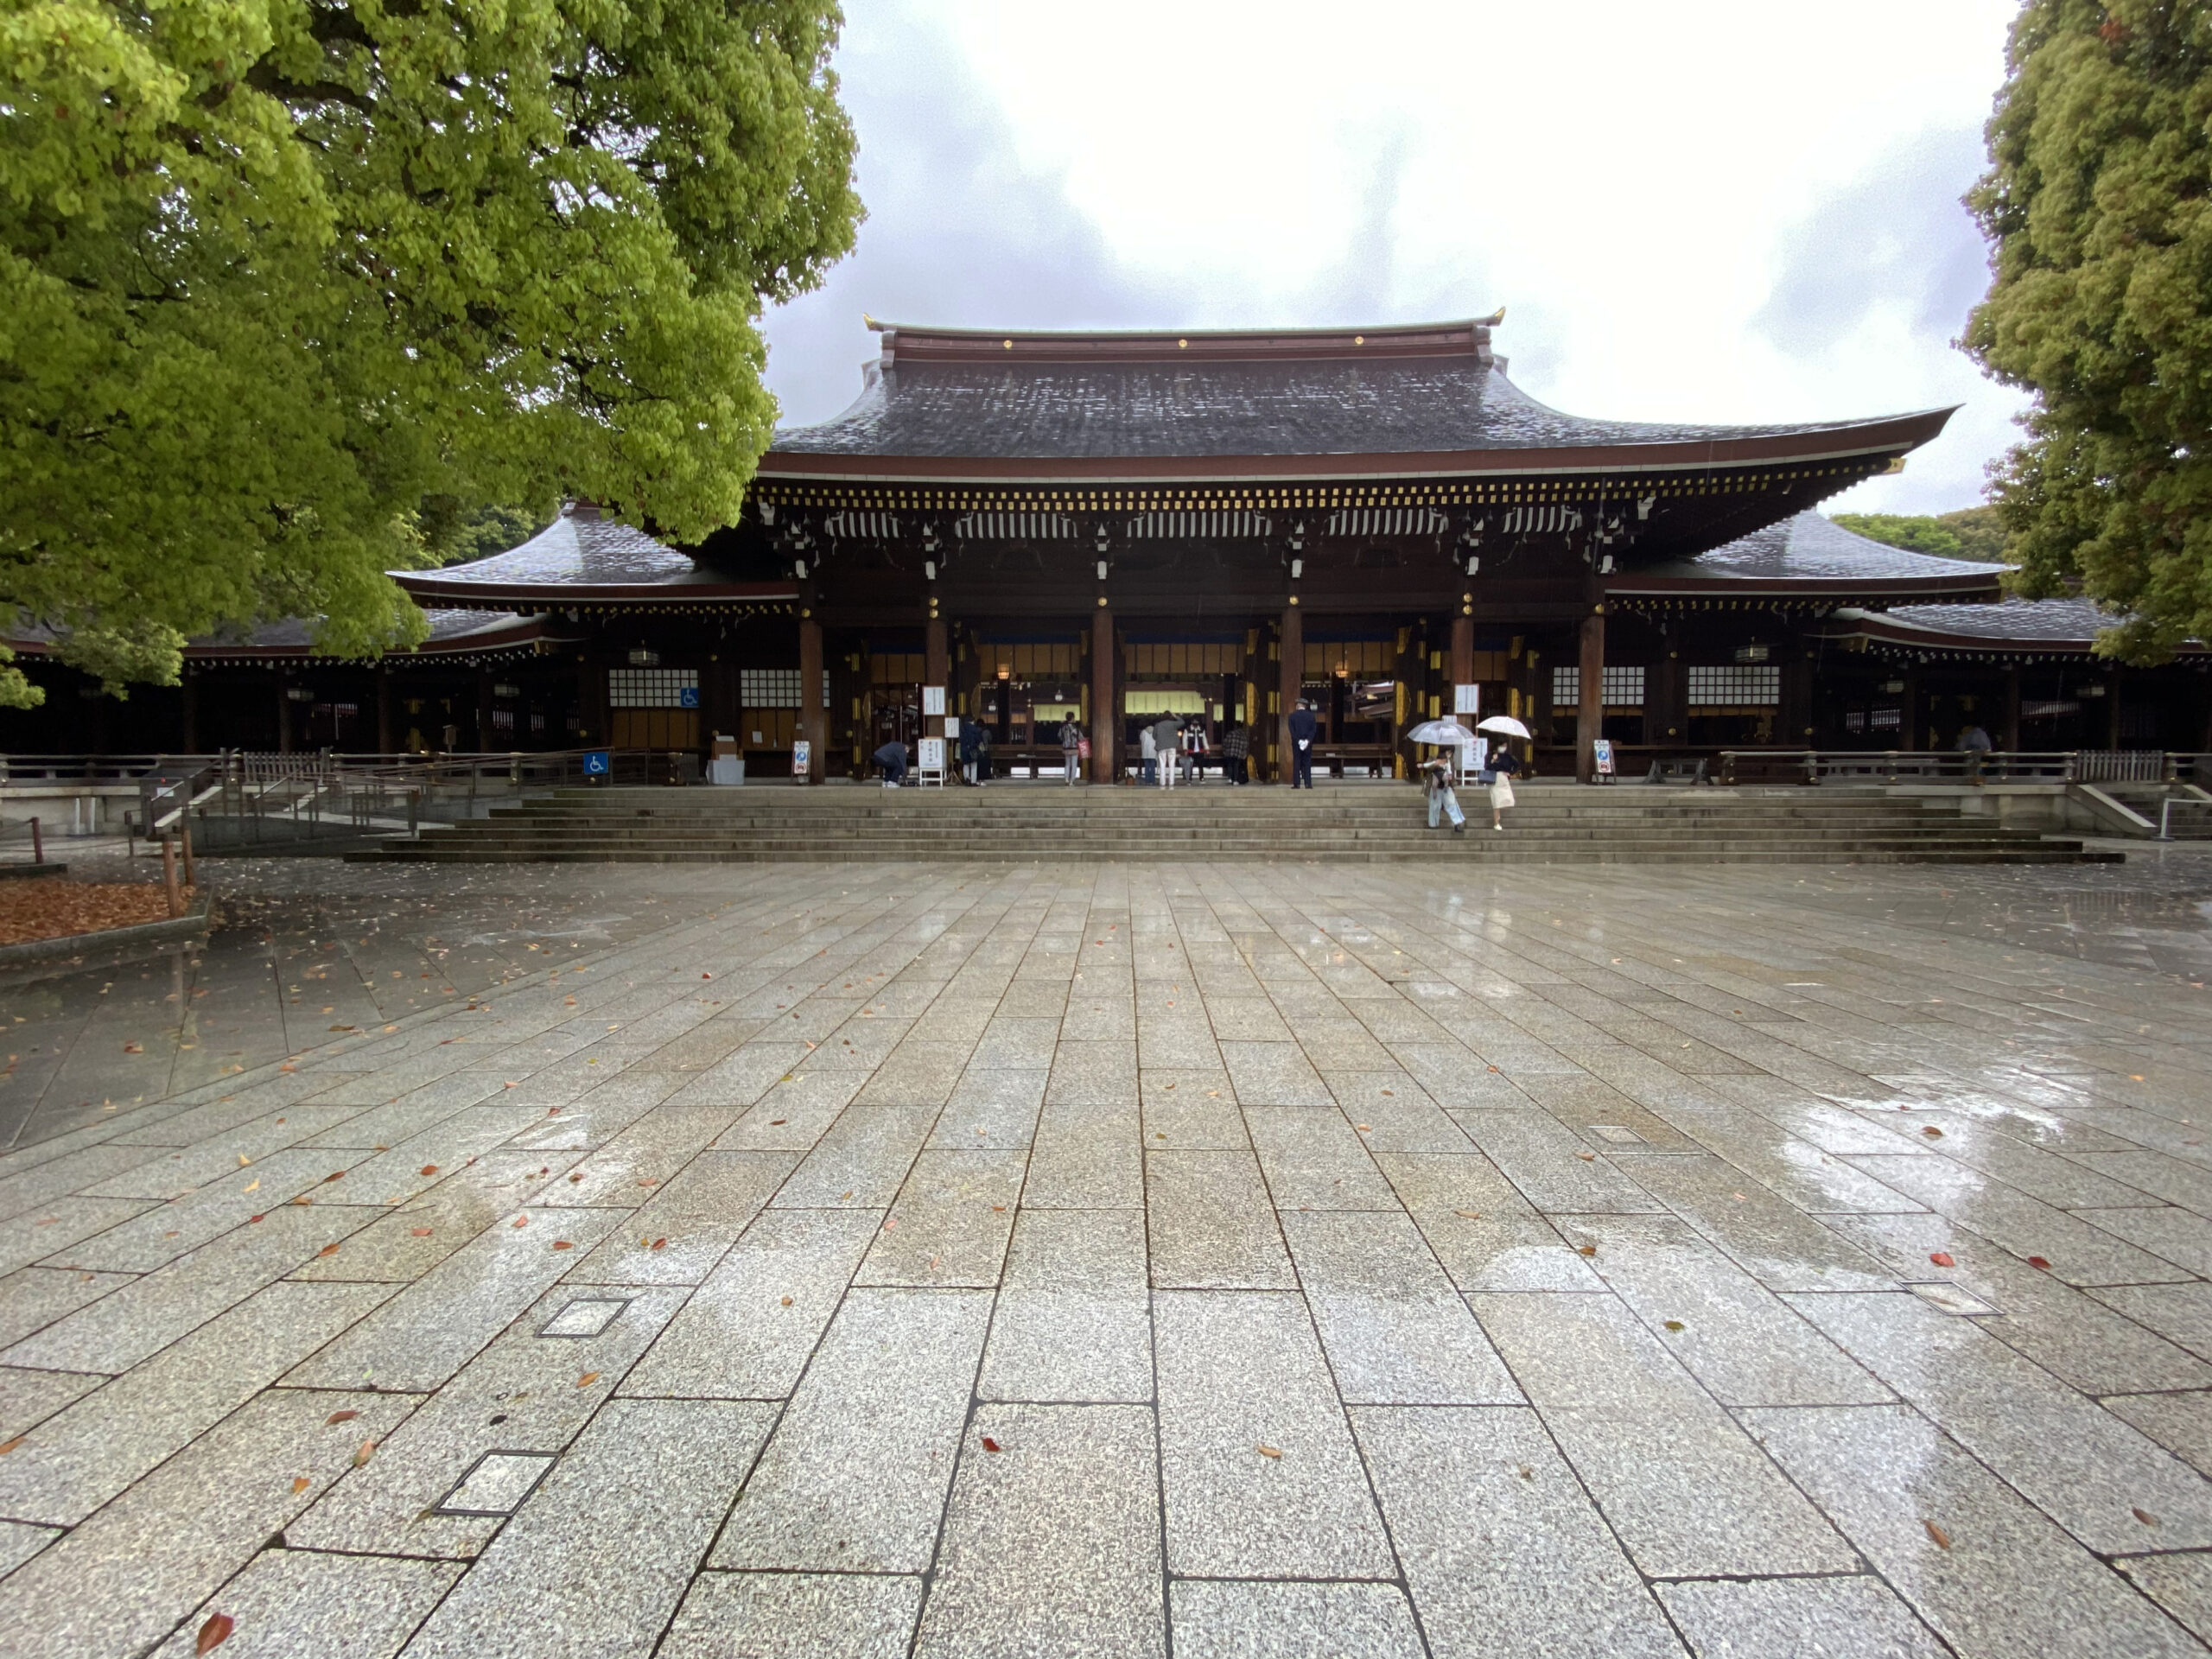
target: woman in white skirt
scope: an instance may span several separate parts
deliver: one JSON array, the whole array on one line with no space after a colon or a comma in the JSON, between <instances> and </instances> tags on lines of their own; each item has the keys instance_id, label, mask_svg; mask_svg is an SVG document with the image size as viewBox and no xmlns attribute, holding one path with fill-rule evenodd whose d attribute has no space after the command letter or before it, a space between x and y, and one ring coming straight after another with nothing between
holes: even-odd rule
<instances>
[{"instance_id":1,"label":"woman in white skirt","mask_svg":"<svg viewBox=\"0 0 2212 1659\"><path fill-rule=\"evenodd\" d=\"M1495 751L1485 756L1483 776L1493 818L1493 831L1502 831L1502 811L1516 804L1511 780L1513 775L1522 769L1509 748L1501 741Z\"/></svg>"}]
</instances>

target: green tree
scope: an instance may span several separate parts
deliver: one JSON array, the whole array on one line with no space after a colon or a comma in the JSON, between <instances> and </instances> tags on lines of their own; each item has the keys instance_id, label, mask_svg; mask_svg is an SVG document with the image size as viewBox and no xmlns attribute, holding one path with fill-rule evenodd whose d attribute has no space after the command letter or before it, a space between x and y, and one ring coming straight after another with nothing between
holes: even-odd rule
<instances>
[{"instance_id":1,"label":"green tree","mask_svg":"<svg viewBox=\"0 0 2212 1659\"><path fill-rule=\"evenodd\" d=\"M1963 344L1998 378L2033 393L2027 436L1993 471L1993 499L2019 569L2018 591L2044 596L2078 588L2117 613L2098 648L2139 663L2164 660L2184 638L2212 638L2212 8L2169 0L2027 0L2009 38L2009 73L1987 131L1993 168L1967 199L1993 247L1993 287L1971 319Z\"/></svg>"},{"instance_id":2,"label":"green tree","mask_svg":"<svg viewBox=\"0 0 2212 1659\"><path fill-rule=\"evenodd\" d=\"M1875 513L1836 513L1832 521L1868 539L1937 556L1986 563L2005 563L2007 556L2005 532L1995 508L1983 505L1937 515L1912 515Z\"/></svg>"},{"instance_id":3,"label":"green tree","mask_svg":"<svg viewBox=\"0 0 2212 1659\"><path fill-rule=\"evenodd\" d=\"M183 638L221 623L280 614L317 617L322 649L365 652L420 638L421 617L382 572L439 563L452 532L484 505L582 496L679 539L733 521L776 413L761 381L760 307L810 288L850 246L860 209L850 184L853 140L829 63L842 17L828 0L12 0L0 12L0 604L67 631L66 656L109 683L174 680ZM0 667L0 702L36 701L18 670Z\"/></svg>"}]
</instances>

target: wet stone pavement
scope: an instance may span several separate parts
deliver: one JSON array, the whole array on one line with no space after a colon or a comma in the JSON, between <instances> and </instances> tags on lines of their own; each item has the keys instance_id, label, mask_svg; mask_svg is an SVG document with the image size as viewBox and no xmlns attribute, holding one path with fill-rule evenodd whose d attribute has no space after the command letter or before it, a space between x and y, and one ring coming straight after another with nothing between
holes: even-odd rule
<instances>
[{"instance_id":1,"label":"wet stone pavement","mask_svg":"<svg viewBox=\"0 0 2212 1659\"><path fill-rule=\"evenodd\" d=\"M222 1656L733 1659L746 1656L2153 1656L2204 1653L2212 1617L2212 992L2205 988L2212 861L2179 856L2094 871L1532 870L1461 882L1389 868L410 869L236 864L210 869L234 920L200 956L0 980L13 1058L0 1103L0 1649L58 1659L181 1656L227 1629Z\"/></svg>"}]
</instances>

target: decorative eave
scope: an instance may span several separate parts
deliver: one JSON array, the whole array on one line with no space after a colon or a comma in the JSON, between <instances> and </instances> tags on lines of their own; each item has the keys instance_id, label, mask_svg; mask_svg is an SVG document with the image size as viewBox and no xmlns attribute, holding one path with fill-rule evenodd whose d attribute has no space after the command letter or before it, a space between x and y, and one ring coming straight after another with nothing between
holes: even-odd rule
<instances>
[{"instance_id":1,"label":"decorative eave","mask_svg":"<svg viewBox=\"0 0 2212 1659\"><path fill-rule=\"evenodd\" d=\"M1168 485L1256 486L1358 484L1389 479L1496 486L1519 480L1599 486L1609 479L1620 480L1619 493L1655 485L1689 493L1707 474L1759 468L1835 468L1838 489L1889 464L1939 434L1952 411L1945 409L1812 430L1718 440L1364 454L1041 458L894 455L769 450L759 462L756 487L830 484L987 488L1067 486L1088 491Z\"/></svg>"},{"instance_id":2,"label":"decorative eave","mask_svg":"<svg viewBox=\"0 0 2212 1659\"><path fill-rule=\"evenodd\" d=\"M1855 607L1838 610L1822 638L1893 660L1927 662L1948 660L2003 661L2023 664L2087 661L2094 656L2094 637L2032 637L1967 632ZM2176 659L2202 671L2212 669L2212 650L2199 641L2186 641L2177 649Z\"/></svg>"},{"instance_id":3,"label":"decorative eave","mask_svg":"<svg viewBox=\"0 0 2212 1659\"><path fill-rule=\"evenodd\" d=\"M791 582L728 582L709 578L652 583L569 586L559 582L517 583L441 581L436 573L394 573L395 582L424 607L499 611L523 607L550 611L610 613L652 612L735 614L765 613L788 607L798 600L798 588Z\"/></svg>"}]
</instances>

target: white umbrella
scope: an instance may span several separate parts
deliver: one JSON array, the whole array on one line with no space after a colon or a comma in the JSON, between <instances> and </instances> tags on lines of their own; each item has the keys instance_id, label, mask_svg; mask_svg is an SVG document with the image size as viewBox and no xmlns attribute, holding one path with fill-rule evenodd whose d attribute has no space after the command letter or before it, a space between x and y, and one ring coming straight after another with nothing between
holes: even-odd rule
<instances>
[{"instance_id":1,"label":"white umbrella","mask_svg":"<svg viewBox=\"0 0 2212 1659\"><path fill-rule=\"evenodd\" d=\"M1504 715L1492 715L1479 721L1477 730L1497 733L1505 735L1527 740L1531 736L1529 728L1518 720Z\"/></svg>"},{"instance_id":2,"label":"white umbrella","mask_svg":"<svg viewBox=\"0 0 2212 1659\"><path fill-rule=\"evenodd\" d=\"M1474 734L1453 720L1432 720L1416 726L1407 733L1408 741L1420 744L1446 746L1466 746L1475 741Z\"/></svg>"}]
</instances>

